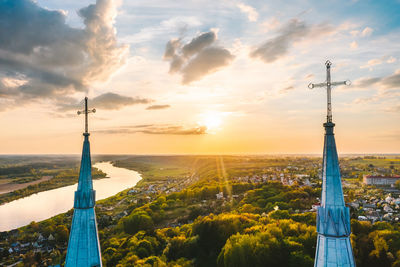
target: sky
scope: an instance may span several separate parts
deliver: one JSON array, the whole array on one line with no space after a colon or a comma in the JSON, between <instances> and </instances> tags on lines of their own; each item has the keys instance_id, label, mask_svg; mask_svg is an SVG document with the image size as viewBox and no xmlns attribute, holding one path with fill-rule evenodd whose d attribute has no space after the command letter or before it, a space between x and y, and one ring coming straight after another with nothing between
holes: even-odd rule
<instances>
[{"instance_id":1,"label":"sky","mask_svg":"<svg viewBox=\"0 0 400 267\"><path fill-rule=\"evenodd\" d=\"M76 113L83 108L83 97L89 96L89 106L97 111L89 117L89 127L92 153L101 154L233 154L322 153L324 129L322 125L326 119L326 88L308 89L307 84L324 82L326 78L325 62L329 59L332 63L332 81L351 80L351 86L335 86L332 92L333 120L336 124L335 135L339 153L400 153L400 20L400 1L375 1L371 0L345 1L334 0L324 1L291 0L287 1L179 0L114 0L69 0L2 0L0 4L0 125L0 154L80 154L84 119Z\"/></svg>"}]
</instances>

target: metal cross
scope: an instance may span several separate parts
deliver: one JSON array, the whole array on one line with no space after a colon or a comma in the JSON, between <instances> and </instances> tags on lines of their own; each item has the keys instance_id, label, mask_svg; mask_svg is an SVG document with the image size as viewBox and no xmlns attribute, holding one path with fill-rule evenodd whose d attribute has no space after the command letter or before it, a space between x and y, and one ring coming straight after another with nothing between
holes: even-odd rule
<instances>
[{"instance_id":1,"label":"metal cross","mask_svg":"<svg viewBox=\"0 0 400 267\"><path fill-rule=\"evenodd\" d=\"M343 85L349 85L352 83L348 80L339 82L331 82L331 80L330 69L332 64L328 59L325 64L326 66L327 75L326 82L322 83L315 84L311 83L308 85L309 89L312 89L316 87L326 87L327 89L327 122L332 122L332 113L331 94L331 88L332 86Z\"/></svg>"},{"instance_id":2,"label":"metal cross","mask_svg":"<svg viewBox=\"0 0 400 267\"><path fill-rule=\"evenodd\" d=\"M85 134L88 134L88 114L91 113L95 113L96 111L96 109L94 109L88 110L88 97L85 97L85 109L81 111L77 111L78 116L79 115L82 114L85 114Z\"/></svg>"}]
</instances>

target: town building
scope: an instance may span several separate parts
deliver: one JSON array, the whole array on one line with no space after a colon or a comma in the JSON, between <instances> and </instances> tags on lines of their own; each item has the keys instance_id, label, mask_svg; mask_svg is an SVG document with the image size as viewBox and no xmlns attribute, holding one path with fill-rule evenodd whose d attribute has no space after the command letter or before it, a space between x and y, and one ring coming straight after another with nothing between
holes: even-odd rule
<instances>
[{"instance_id":1,"label":"town building","mask_svg":"<svg viewBox=\"0 0 400 267\"><path fill-rule=\"evenodd\" d=\"M396 182L396 181L400 180L400 176L380 176L368 175L364 175L363 178L363 183L366 185L373 185L390 186L394 185Z\"/></svg>"}]
</instances>

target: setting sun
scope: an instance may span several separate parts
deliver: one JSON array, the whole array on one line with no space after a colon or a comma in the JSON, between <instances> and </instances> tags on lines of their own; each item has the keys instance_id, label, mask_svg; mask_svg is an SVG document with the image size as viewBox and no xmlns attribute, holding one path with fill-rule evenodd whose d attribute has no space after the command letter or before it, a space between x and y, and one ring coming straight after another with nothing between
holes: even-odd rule
<instances>
[{"instance_id":1,"label":"setting sun","mask_svg":"<svg viewBox=\"0 0 400 267\"><path fill-rule=\"evenodd\" d=\"M219 129L221 128L223 114L219 112L213 111L209 111L200 115L201 120L200 118L199 124L206 127L207 129L207 133L214 133Z\"/></svg>"}]
</instances>

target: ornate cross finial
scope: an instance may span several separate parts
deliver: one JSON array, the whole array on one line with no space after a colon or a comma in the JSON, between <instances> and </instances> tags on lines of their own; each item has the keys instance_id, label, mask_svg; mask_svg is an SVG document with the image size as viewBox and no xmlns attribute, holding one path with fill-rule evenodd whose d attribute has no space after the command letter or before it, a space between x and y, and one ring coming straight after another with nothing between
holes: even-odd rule
<instances>
[{"instance_id":1,"label":"ornate cross finial","mask_svg":"<svg viewBox=\"0 0 400 267\"><path fill-rule=\"evenodd\" d=\"M331 82L331 80L330 69L332 64L328 59L325 64L326 66L327 75L326 82L315 84L311 83L307 86L311 89L315 88L316 87L326 87L327 89L327 122L330 123L332 122L332 113L331 94L331 88L332 86L343 85L350 85L351 83L349 80L337 82Z\"/></svg>"},{"instance_id":2,"label":"ornate cross finial","mask_svg":"<svg viewBox=\"0 0 400 267\"><path fill-rule=\"evenodd\" d=\"M96 111L96 109L94 109L88 110L88 97L85 97L85 109L81 111L77 111L78 116L79 115L81 114L85 114L85 131L84 135L89 135L88 130L88 114L91 113L95 113Z\"/></svg>"}]
</instances>

